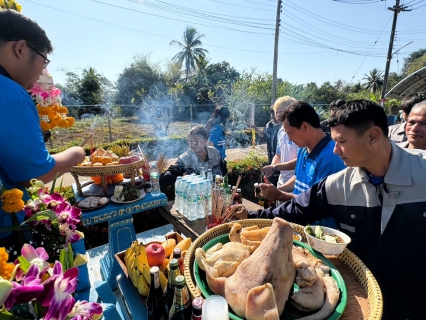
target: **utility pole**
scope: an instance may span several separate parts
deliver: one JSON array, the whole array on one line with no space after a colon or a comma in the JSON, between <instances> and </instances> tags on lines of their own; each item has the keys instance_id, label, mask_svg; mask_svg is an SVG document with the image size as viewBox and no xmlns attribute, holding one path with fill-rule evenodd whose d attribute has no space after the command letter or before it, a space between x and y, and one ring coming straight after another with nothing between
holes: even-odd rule
<instances>
[{"instance_id":1,"label":"utility pole","mask_svg":"<svg viewBox=\"0 0 426 320\"><path fill-rule=\"evenodd\" d=\"M396 3L394 7L388 7L388 10L393 11L394 15L391 33L390 40L387 57L384 79L382 91L382 98L383 100L386 93L388 78L389 74L390 64L392 57L393 44L394 40L396 26L398 14L400 12L409 11L406 6L402 5L402 6L398 5L400 4L400 0L396 0Z\"/></svg>"},{"instance_id":2,"label":"utility pole","mask_svg":"<svg viewBox=\"0 0 426 320\"><path fill-rule=\"evenodd\" d=\"M276 20L275 37L274 48L273 69L272 87L271 96L271 104L274 104L276 99L276 88L277 74L278 54L279 34L280 20L280 16L281 10L282 0L278 0L277 7Z\"/></svg>"}]
</instances>

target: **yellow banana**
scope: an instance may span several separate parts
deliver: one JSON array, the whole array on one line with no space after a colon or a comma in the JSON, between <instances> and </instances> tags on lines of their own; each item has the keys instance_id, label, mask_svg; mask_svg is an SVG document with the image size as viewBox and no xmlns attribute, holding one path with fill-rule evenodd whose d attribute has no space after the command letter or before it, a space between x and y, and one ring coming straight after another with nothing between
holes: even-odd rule
<instances>
[{"instance_id":1,"label":"yellow banana","mask_svg":"<svg viewBox=\"0 0 426 320\"><path fill-rule=\"evenodd\" d=\"M136 255L136 265L137 265L139 270L143 270L143 265L145 265L149 266L149 265L145 248L145 246L141 243L140 245L139 243L138 249Z\"/></svg>"},{"instance_id":2,"label":"yellow banana","mask_svg":"<svg viewBox=\"0 0 426 320\"><path fill-rule=\"evenodd\" d=\"M186 238L184 239L177 244L176 247L181 249L181 251L188 250L192 243L192 242L191 238Z\"/></svg>"},{"instance_id":3,"label":"yellow banana","mask_svg":"<svg viewBox=\"0 0 426 320\"><path fill-rule=\"evenodd\" d=\"M133 254L132 253L128 259L127 258L126 265L127 271L130 277L130 270L133 268L135 259L135 255Z\"/></svg>"},{"instance_id":4,"label":"yellow banana","mask_svg":"<svg viewBox=\"0 0 426 320\"><path fill-rule=\"evenodd\" d=\"M146 281L144 276L141 273L138 279L137 288L139 293L143 296L148 296L149 292L149 286Z\"/></svg>"},{"instance_id":5,"label":"yellow banana","mask_svg":"<svg viewBox=\"0 0 426 320\"><path fill-rule=\"evenodd\" d=\"M134 286L137 287L140 275L141 275L140 271L134 266L132 270L132 281Z\"/></svg>"},{"instance_id":6,"label":"yellow banana","mask_svg":"<svg viewBox=\"0 0 426 320\"><path fill-rule=\"evenodd\" d=\"M168 280L165 276L163 272L160 269L159 274L159 278L160 282L163 292L166 290L167 286Z\"/></svg>"},{"instance_id":7,"label":"yellow banana","mask_svg":"<svg viewBox=\"0 0 426 320\"><path fill-rule=\"evenodd\" d=\"M144 264L143 267L143 275L145 279L148 284L148 285L152 285L151 284L150 269L148 265Z\"/></svg>"}]
</instances>

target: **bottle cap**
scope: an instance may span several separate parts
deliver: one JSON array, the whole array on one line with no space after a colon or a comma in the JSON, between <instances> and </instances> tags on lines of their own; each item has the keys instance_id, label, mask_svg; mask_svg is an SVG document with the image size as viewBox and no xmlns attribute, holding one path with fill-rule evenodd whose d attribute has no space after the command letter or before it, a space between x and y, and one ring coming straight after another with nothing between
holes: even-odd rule
<instances>
[{"instance_id":1,"label":"bottle cap","mask_svg":"<svg viewBox=\"0 0 426 320\"><path fill-rule=\"evenodd\" d=\"M179 263L178 259L174 258L169 262L170 269L177 269L179 267Z\"/></svg>"},{"instance_id":2,"label":"bottle cap","mask_svg":"<svg viewBox=\"0 0 426 320\"><path fill-rule=\"evenodd\" d=\"M212 172L212 169L209 168L207 171L210 172Z\"/></svg>"},{"instance_id":3,"label":"bottle cap","mask_svg":"<svg viewBox=\"0 0 426 320\"><path fill-rule=\"evenodd\" d=\"M201 310L202 308L203 302L204 304L204 299L201 297L197 297L193 299L192 303L192 307L195 309Z\"/></svg>"},{"instance_id":4,"label":"bottle cap","mask_svg":"<svg viewBox=\"0 0 426 320\"><path fill-rule=\"evenodd\" d=\"M259 183L254 183L254 187L257 188L259 185Z\"/></svg>"},{"instance_id":5,"label":"bottle cap","mask_svg":"<svg viewBox=\"0 0 426 320\"><path fill-rule=\"evenodd\" d=\"M158 273L159 272L159 268L156 266L154 266L150 268L150 273L153 274Z\"/></svg>"},{"instance_id":6,"label":"bottle cap","mask_svg":"<svg viewBox=\"0 0 426 320\"><path fill-rule=\"evenodd\" d=\"M178 256L179 259L181 256L181 249L179 248L174 248L173 251L173 257L176 258Z\"/></svg>"},{"instance_id":7,"label":"bottle cap","mask_svg":"<svg viewBox=\"0 0 426 320\"><path fill-rule=\"evenodd\" d=\"M176 277L175 280L175 285L178 286L183 287L185 284L185 279L183 275L180 275Z\"/></svg>"},{"instance_id":8,"label":"bottle cap","mask_svg":"<svg viewBox=\"0 0 426 320\"><path fill-rule=\"evenodd\" d=\"M241 189L239 187L237 190L237 193L241 193Z\"/></svg>"}]
</instances>

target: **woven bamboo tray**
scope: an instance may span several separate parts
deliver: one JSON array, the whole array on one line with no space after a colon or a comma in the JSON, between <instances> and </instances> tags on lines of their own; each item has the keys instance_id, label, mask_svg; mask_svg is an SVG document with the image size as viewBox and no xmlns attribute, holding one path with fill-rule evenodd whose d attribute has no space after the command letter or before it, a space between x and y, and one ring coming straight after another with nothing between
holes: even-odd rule
<instances>
[{"instance_id":1,"label":"woven bamboo tray","mask_svg":"<svg viewBox=\"0 0 426 320\"><path fill-rule=\"evenodd\" d=\"M345 251L336 258L347 267L356 278L361 285L368 300L368 312L362 312L369 314L365 319L372 320L381 319L383 308L383 301L381 292L378 283L372 274L362 261L353 253L346 248ZM193 276L193 266L195 258L195 249L202 247L211 240L221 235L229 233L231 228L231 223L226 223L213 228L207 231L194 241L187 253L185 257L184 264L185 268L184 273L187 285L193 297L200 296L200 292L196 286L195 280ZM267 219L248 219L237 221L244 227L256 225L260 228L271 226L273 220ZM297 224L291 223L295 232L299 233L302 237L305 243L306 239L304 232L304 227Z\"/></svg>"},{"instance_id":2,"label":"woven bamboo tray","mask_svg":"<svg viewBox=\"0 0 426 320\"><path fill-rule=\"evenodd\" d=\"M101 184L103 191L103 193L106 197L108 194L106 176L107 176L125 173L130 173L131 177L131 186L134 187L135 185L135 179L138 169L141 168L144 163L144 160L140 160L128 164L124 164L105 166L86 167L80 166L74 166L70 168L70 173L74 178L76 182L79 196L85 196L83 193L82 187L79 181L78 176L101 176Z\"/></svg>"}]
</instances>

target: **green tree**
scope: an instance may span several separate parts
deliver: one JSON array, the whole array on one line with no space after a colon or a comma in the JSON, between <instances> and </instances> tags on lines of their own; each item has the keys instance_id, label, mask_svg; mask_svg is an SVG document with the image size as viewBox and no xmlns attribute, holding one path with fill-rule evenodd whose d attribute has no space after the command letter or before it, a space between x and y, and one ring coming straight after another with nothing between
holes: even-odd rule
<instances>
[{"instance_id":1,"label":"green tree","mask_svg":"<svg viewBox=\"0 0 426 320\"><path fill-rule=\"evenodd\" d=\"M171 41L169 45L176 45L182 50L176 54L172 59L174 61L178 63L182 66L184 66L185 78L188 82L189 77L197 68L201 63L200 59L205 58L208 52L205 48L201 48L202 44L201 39L205 35L199 34L195 27L187 26L183 34L182 42L175 40Z\"/></svg>"},{"instance_id":2,"label":"green tree","mask_svg":"<svg viewBox=\"0 0 426 320\"><path fill-rule=\"evenodd\" d=\"M426 58L426 49L420 49L418 50L413 52L406 58L404 58L404 63L401 72L402 79L414 72L425 66Z\"/></svg>"},{"instance_id":3,"label":"green tree","mask_svg":"<svg viewBox=\"0 0 426 320\"><path fill-rule=\"evenodd\" d=\"M131 104L140 105L145 97L149 94L152 86L162 80L162 73L160 63L153 63L150 59L150 54L145 55L141 54L135 56L133 62L127 67L123 71L119 76L117 82L117 88L118 92L116 100L116 103L121 104Z\"/></svg>"},{"instance_id":4,"label":"green tree","mask_svg":"<svg viewBox=\"0 0 426 320\"><path fill-rule=\"evenodd\" d=\"M372 93L375 93L380 91L383 85L383 72L376 68L375 68L367 75L366 73L362 79L367 81L362 84L364 88L368 90Z\"/></svg>"}]
</instances>

